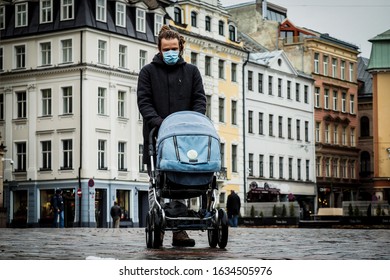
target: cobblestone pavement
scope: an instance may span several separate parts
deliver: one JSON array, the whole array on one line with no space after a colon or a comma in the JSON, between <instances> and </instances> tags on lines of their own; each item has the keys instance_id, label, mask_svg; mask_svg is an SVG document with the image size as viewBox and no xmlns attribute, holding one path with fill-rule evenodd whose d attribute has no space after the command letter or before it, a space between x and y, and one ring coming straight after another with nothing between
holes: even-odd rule
<instances>
[{"instance_id":1,"label":"cobblestone pavement","mask_svg":"<svg viewBox=\"0 0 390 280\"><path fill-rule=\"evenodd\" d=\"M185 259L189 260L208 259L248 259L281 260L291 259L298 260L390 260L390 229L313 229L291 228L249 228L241 227L229 229L229 241L226 249L208 248L207 232L195 231L188 232L190 236L196 240L196 246L192 248L180 248L171 246L172 232L165 233L164 246L160 249L147 249L145 243L145 232L143 228L118 229L104 228L67 228L63 229L41 228L16 229L8 228L0 228L0 260L43 260L47 259L68 260L103 259L134 260Z\"/></svg>"}]
</instances>

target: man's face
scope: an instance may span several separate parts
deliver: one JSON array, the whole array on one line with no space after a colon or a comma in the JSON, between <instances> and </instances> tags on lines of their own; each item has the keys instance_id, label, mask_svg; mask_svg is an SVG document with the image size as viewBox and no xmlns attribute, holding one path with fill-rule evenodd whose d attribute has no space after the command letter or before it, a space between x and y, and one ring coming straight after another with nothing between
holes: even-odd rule
<instances>
[{"instance_id":1,"label":"man's face","mask_svg":"<svg viewBox=\"0 0 390 280\"><path fill-rule=\"evenodd\" d=\"M161 47L160 51L161 53L172 50L177 51L179 51L179 43L178 39L174 38L175 39L164 39L164 37L161 41Z\"/></svg>"}]
</instances>

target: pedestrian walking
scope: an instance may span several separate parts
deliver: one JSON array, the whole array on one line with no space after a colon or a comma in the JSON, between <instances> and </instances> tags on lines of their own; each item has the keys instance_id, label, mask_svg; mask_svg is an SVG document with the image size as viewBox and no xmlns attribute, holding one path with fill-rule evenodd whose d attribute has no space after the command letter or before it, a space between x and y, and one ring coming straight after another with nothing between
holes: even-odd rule
<instances>
[{"instance_id":1,"label":"pedestrian walking","mask_svg":"<svg viewBox=\"0 0 390 280\"><path fill-rule=\"evenodd\" d=\"M137 100L139 110L143 117L143 126L144 148L143 161L147 166L149 175L151 169L149 153L149 134L152 129L160 126L164 118L173 113L180 111L194 111L205 115L206 107L206 98L201 75L198 68L194 65L185 62L182 56L185 42L185 38L165 24L161 29L158 36L158 52L154 57L151 63L143 67L139 74L137 92ZM173 232L173 237L172 244L175 246L195 246L195 240L189 238L185 231ZM149 193L149 205L150 209L154 206L153 190L150 186Z\"/></svg>"},{"instance_id":2,"label":"pedestrian walking","mask_svg":"<svg viewBox=\"0 0 390 280\"><path fill-rule=\"evenodd\" d=\"M52 198L51 200L51 204L54 214L53 228L64 228L64 202L61 189L56 189L55 194Z\"/></svg>"},{"instance_id":3,"label":"pedestrian walking","mask_svg":"<svg viewBox=\"0 0 390 280\"><path fill-rule=\"evenodd\" d=\"M116 201L115 200L113 207L112 205L110 213L113 220L113 227L115 228L119 228L120 220L122 212L121 208L120 207Z\"/></svg>"},{"instance_id":4,"label":"pedestrian walking","mask_svg":"<svg viewBox=\"0 0 390 280\"><path fill-rule=\"evenodd\" d=\"M231 192L227 199L227 206L226 204L227 209L227 213L229 221L229 225L232 227L237 227L238 225L238 218L240 211L241 204L240 199L240 198L232 189Z\"/></svg>"}]
</instances>

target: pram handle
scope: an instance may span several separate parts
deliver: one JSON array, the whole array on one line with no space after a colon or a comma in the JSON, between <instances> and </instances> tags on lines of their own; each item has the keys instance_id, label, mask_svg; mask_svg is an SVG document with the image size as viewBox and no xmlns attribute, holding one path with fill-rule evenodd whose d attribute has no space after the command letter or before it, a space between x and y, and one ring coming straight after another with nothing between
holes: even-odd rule
<instances>
[{"instance_id":1,"label":"pram handle","mask_svg":"<svg viewBox=\"0 0 390 280\"><path fill-rule=\"evenodd\" d=\"M157 134L159 128L160 127L156 126L152 128L149 134L149 156L153 156L154 154L155 147L154 138Z\"/></svg>"}]
</instances>

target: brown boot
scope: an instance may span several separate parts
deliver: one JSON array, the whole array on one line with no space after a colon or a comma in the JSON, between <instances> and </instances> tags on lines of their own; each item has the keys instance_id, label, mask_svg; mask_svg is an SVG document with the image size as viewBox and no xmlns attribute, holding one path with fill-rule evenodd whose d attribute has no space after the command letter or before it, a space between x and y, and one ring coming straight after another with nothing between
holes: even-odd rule
<instances>
[{"instance_id":1,"label":"brown boot","mask_svg":"<svg viewBox=\"0 0 390 280\"><path fill-rule=\"evenodd\" d=\"M191 247L195 246L195 240L190 238L186 232L187 231L175 231L177 232L173 232L172 245L172 246Z\"/></svg>"}]
</instances>

